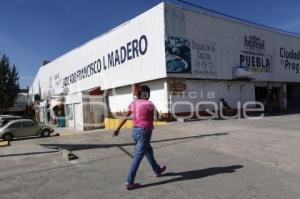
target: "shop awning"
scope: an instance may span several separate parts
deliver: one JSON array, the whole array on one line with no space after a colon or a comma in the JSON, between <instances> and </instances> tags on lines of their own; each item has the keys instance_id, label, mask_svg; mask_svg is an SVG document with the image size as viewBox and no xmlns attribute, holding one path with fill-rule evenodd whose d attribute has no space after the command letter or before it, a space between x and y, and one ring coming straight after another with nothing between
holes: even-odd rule
<instances>
[{"instance_id":1,"label":"shop awning","mask_svg":"<svg viewBox=\"0 0 300 199\"><path fill-rule=\"evenodd\" d=\"M53 100L52 102L51 100L51 104L50 109L52 109L57 106L61 105L65 105L64 104L62 101Z\"/></svg>"}]
</instances>

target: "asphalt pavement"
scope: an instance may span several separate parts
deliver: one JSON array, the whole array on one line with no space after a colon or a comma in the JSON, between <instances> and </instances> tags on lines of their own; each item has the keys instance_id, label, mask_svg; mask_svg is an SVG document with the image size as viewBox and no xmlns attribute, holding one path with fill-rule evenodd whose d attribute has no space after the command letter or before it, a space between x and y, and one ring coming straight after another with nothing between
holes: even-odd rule
<instances>
[{"instance_id":1,"label":"asphalt pavement","mask_svg":"<svg viewBox=\"0 0 300 199\"><path fill-rule=\"evenodd\" d=\"M123 129L119 137L111 137L112 131L99 130L86 132L73 131L66 129L60 131L62 136L46 138L32 138L13 141L9 147L0 147L0 199L48 199L59 198L63 199L126 198L167 198L242 199L299 199L300 193L300 114L282 116L268 117L258 120L251 119L233 120L213 120L171 123L156 128L153 133L152 144L156 158L160 164L168 166L166 173L159 178L155 177L145 158L142 163L137 175L136 181L142 184L143 188L131 191L125 190L125 181L134 150L130 129ZM68 161L60 155L59 149L69 150L79 158L72 161Z\"/></svg>"}]
</instances>

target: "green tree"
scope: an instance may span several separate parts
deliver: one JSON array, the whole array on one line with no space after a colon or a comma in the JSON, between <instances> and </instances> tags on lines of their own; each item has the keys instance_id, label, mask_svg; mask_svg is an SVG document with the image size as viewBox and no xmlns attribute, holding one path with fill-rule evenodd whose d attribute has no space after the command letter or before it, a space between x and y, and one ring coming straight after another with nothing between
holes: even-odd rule
<instances>
[{"instance_id":1,"label":"green tree","mask_svg":"<svg viewBox=\"0 0 300 199\"><path fill-rule=\"evenodd\" d=\"M9 108L12 107L16 99L17 95L19 91L19 82L18 84L19 77L18 73L14 64L12 67L9 62L9 58L5 55L3 55L0 59L0 113Z\"/></svg>"}]
</instances>

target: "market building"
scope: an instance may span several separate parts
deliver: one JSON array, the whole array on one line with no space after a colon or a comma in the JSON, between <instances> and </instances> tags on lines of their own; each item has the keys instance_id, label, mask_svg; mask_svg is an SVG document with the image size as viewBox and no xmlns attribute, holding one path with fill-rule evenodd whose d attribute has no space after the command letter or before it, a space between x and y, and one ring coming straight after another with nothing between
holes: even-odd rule
<instances>
[{"instance_id":1,"label":"market building","mask_svg":"<svg viewBox=\"0 0 300 199\"><path fill-rule=\"evenodd\" d=\"M60 114L66 116L65 126L78 129L88 129L102 127L104 118L113 113L121 113L126 110L128 105L134 98L134 94L138 85L145 84L151 88L151 99L160 113L184 115L191 113L204 111L211 105L200 102L210 101L219 102L221 98L225 99L231 107L238 108L238 102L243 103L250 101L260 101L267 105L271 103L279 110L300 108L300 36L295 34L230 17L204 10L195 10L166 3L161 3L144 13L106 33L68 52L40 68L30 89L30 93L35 101L38 114L42 117L41 121L46 121L45 116ZM54 114L56 106L63 107L57 110Z\"/></svg>"}]
</instances>

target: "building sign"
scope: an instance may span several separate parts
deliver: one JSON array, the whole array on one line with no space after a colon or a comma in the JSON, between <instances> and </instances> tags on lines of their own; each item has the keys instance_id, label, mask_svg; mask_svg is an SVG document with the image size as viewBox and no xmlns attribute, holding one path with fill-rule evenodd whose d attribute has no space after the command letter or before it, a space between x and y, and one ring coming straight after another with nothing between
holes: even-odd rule
<instances>
[{"instance_id":1,"label":"building sign","mask_svg":"<svg viewBox=\"0 0 300 199\"><path fill-rule=\"evenodd\" d=\"M192 41L192 59L193 73L206 73L215 74L216 72L216 48L214 43L212 42L200 42Z\"/></svg>"},{"instance_id":2,"label":"building sign","mask_svg":"<svg viewBox=\"0 0 300 199\"><path fill-rule=\"evenodd\" d=\"M280 49L280 65L283 66L286 71L292 71L298 74L299 73L300 61L300 50L297 51L293 49L289 49L282 47Z\"/></svg>"},{"instance_id":3,"label":"building sign","mask_svg":"<svg viewBox=\"0 0 300 199\"><path fill-rule=\"evenodd\" d=\"M147 53L148 45L148 40L146 36L147 35L142 35L139 39L135 39L129 42L125 45L106 54L87 65L78 70L63 78L63 86L66 86L65 87L89 77L102 72L109 69L110 68L120 65L128 61L144 55Z\"/></svg>"},{"instance_id":4,"label":"building sign","mask_svg":"<svg viewBox=\"0 0 300 199\"><path fill-rule=\"evenodd\" d=\"M260 38L257 36L253 35L249 35L249 36L245 35L243 39L244 48L245 49L241 51L240 56L240 65L250 67L251 72L263 73L267 73L271 72L271 68L273 64L273 62L272 55L266 55L265 52L265 41Z\"/></svg>"},{"instance_id":5,"label":"building sign","mask_svg":"<svg viewBox=\"0 0 300 199\"><path fill-rule=\"evenodd\" d=\"M166 62L167 73L190 73L191 71L191 54L190 43L187 39L178 37L168 36L165 42Z\"/></svg>"},{"instance_id":6,"label":"building sign","mask_svg":"<svg viewBox=\"0 0 300 199\"><path fill-rule=\"evenodd\" d=\"M62 87L60 86L62 82L62 78L61 78L59 73L56 73L53 78L54 79L54 83L56 87Z\"/></svg>"}]
</instances>

